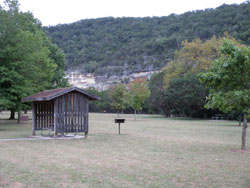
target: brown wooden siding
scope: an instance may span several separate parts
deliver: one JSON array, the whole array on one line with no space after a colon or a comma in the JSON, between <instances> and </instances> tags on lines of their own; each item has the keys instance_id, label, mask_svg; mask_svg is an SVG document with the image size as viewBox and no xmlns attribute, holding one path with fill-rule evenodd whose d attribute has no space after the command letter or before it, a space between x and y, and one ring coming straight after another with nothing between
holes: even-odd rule
<instances>
[{"instance_id":1,"label":"brown wooden siding","mask_svg":"<svg viewBox=\"0 0 250 188\"><path fill-rule=\"evenodd\" d=\"M84 95L78 92L71 92L56 98L50 101L44 101L40 102L36 101L33 105L35 114L35 119L34 124L35 130L54 129L54 124L56 124L56 133L62 133L60 134L68 133L72 133L83 132L88 133L88 98Z\"/></svg>"}]
</instances>

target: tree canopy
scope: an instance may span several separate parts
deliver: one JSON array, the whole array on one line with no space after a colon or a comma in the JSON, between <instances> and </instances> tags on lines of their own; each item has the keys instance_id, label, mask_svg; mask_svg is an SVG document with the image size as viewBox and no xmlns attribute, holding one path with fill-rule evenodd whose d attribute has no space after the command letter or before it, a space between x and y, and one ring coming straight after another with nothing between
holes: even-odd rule
<instances>
[{"instance_id":1,"label":"tree canopy","mask_svg":"<svg viewBox=\"0 0 250 188\"><path fill-rule=\"evenodd\" d=\"M63 53L58 50L57 46L53 45L44 32L39 21L35 19L31 13L27 12L21 12L19 9L19 5L17 0L5 0L5 7L0 7L0 63L0 107L13 111L19 111L22 107L21 99L26 96L45 89L62 86L67 84L63 77L64 73L63 73L65 62L63 57Z\"/></svg>"},{"instance_id":2,"label":"tree canopy","mask_svg":"<svg viewBox=\"0 0 250 188\"><path fill-rule=\"evenodd\" d=\"M250 114L250 98L249 94L250 90L250 48L243 46L237 46L234 42L225 39L221 49L222 53L222 56L214 62L211 66L208 71L200 75L201 80L210 88L210 94L208 99L207 108L218 108L223 111L228 112L233 111L231 110L241 111L244 113Z\"/></svg>"},{"instance_id":3,"label":"tree canopy","mask_svg":"<svg viewBox=\"0 0 250 188\"><path fill-rule=\"evenodd\" d=\"M239 5L223 5L215 9L198 10L178 15L172 14L168 16L160 17L130 18L111 18L113 17L83 20L70 24L65 24L45 28L54 43L56 43L65 52L67 61L67 69L71 69L77 67L84 72L92 72L98 75L116 75L127 74L135 71L152 70L159 70L167 64L174 56L174 52L182 47L182 40L189 42L199 37L202 42L215 36L222 36L226 31L232 36L246 44L250 45L250 19L250 3L248 1Z\"/></svg>"},{"instance_id":4,"label":"tree canopy","mask_svg":"<svg viewBox=\"0 0 250 188\"><path fill-rule=\"evenodd\" d=\"M200 78L207 86L210 90L209 91L208 102L206 106L208 108L215 108L219 109L224 112L230 112L234 111L243 113L245 114L244 119L245 119L243 127L242 138L242 149L245 149L245 141L247 124L247 119L250 115L250 47L240 46L231 40L225 39L221 49L222 55L219 59L215 60L207 72L201 74Z\"/></svg>"},{"instance_id":5,"label":"tree canopy","mask_svg":"<svg viewBox=\"0 0 250 188\"><path fill-rule=\"evenodd\" d=\"M190 42L186 40L181 43L183 47L179 50L175 52L174 59L167 64L163 69L163 70L165 74L164 83L166 87L170 81L175 78L181 76L192 73L192 74L196 74L209 68L213 60L220 56L220 51L219 49L222 42L222 41L221 37L217 38L214 35L212 38L207 40L204 42L201 41L201 39L197 38Z\"/></svg>"},{"instance_id":6,"label":"tree canopy","mask_svg":"<svg viewBox=\"0 0 250 188\"><path fill-rule=\"evenodd\" d=\"M209 115L209 111L204 108L206 96L208 95L208 91L204 84L201 84L197 76L196 75L188 74L188 75L177 77L171 80L167 89L165 89L164 94L165 104L164 108L165 114L172 114L180 116L197 117L203 117Z\"/></svg>"},{"instance_id":7,"label":"tree canopy","mask_svg":"<svg viewBox=\"0 0 250 188\"><path fill-rule=\"evenodd\" d=\"M135 111L135 115L136 115L136 111L142 110L143 106L144 105L146 100L150 95L150 91L148 88L148 84L146 78L136 78L136 79L130 82L129 85L129 104ZM135 117L136 120L136 116Z\"/></svg>"},{"instance_id":8,"label":"tree canopy","mask_svg":"<svg viewBox=\"0 0 250 188\"><path fill-rule=\"evenodd\" d=\"M112 101L111 106L113 109L118 110L118 117L119 115L119 111L126 109L128 106L128 98L126 86L123 84L118 84L111 86L109 90L109 95Z\"/></svg>"},{"instance_id":9,"label":"tree canopy","mask_svg":"<svg viewBox=\"0 0 250 188\"><path fill-rule=\"evenodd\" d=\"M214 59L218 58L221 54L220 50L220 46L222 43L222 38L213 36L212 38L207 40L203 42L198 38L190 42L186 41L182 42L183 47L179 50L176 51L173 60L168 63L162 70L161 72L157 73L152 76L150 81L149 86L151 93L150 101L150 105L154 111L157 107L161 109L160 111L168 116L171 115L187 116L198 117L205 117L210 115L210 111L206 110L204 107L205 101L208 91L205 85L200 83L196 75L208 69L212 63Z\"/></svg>"}]
</instances>

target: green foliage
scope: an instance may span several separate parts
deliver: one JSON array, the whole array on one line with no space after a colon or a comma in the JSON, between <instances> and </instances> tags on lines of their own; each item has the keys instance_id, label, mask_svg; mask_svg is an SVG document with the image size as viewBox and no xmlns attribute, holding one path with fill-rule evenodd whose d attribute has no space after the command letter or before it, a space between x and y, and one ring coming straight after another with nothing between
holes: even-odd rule
<instances>
[{"instance_id":1,"label":"green foliage","mask_svg":"<svg viewBox=\"0 0 250 188\"><path fill-rule=\"evenodd\" d=\"M201 117L206 117L210 115L211 111L206 110L204 107L206 97L208 94L208 90L204 85L200 83L196 75L188 74L184 76L175 77L169 81L168 88L164 87L164 79L165 73L162 71L153 75L149 83L149 88L151 92L151 97L150 95L149 102L150 106L155 113L161 113L167 116L174 115L178 116Z\"/></svg>"},{"instance_id":2,"label":"green foliage","mask_svg":"<svg viewBox=\"0 0 250 188\"><path fill-rule=\"evenodd\" d=\"M54 64L56 65L53 76L51 81L52 85L53 83L52 88L56 88L65 87L69 86L69 85L68 81L64 78L65 76L64 70L66 59L65 61L65 56L63 52L55 45L51 43L50 39L46 38L46 42L45 44L49 51L49 57L53 63Z\"/></svg>"},{"instance_id":3,"label":"green foliage","mask_svg":"<svg viewBox=\"0 0 250 188\"><path fill-rule=\"evenodd\" d=\"M89 73L93 73L97 67L98 63L95 61L91 61L85 64L84 65L84 70Z\"/></svg>"},{"instance_id":4,"label":"green foliage","mask_svg":"<svg viewBox=\"0 0 250 188\"><path fill-rule=\"evenodd\" d=\"M14 0L6 0L6 8L0 7L0 63L0 106L5 109L16 110L20 110L22 107L21 99L36 92L46 89L52 88L54 83L54 87L60 85L59 81L63 80L64 59L60 58L62 53L58 51L57 47L52 44L43 31L39 21L35 19L31 13L24 13L19 11L18 6L18 1Z\"/></svg>"},{"instance_id":5,"label":"green foliage","mask_svg":"<svg viewBox=\"0 0 250 188\"><path fill-rule=\"evenodd\" d=\"M164 91L165 97L165 107L163 108L166 115L172 114L181 116L198 117L202 117L207 115L208 111L204 108L206 96L208 95L208 91L204 85L200 83L198 77L190 74L185 76L175 78L170 81L169 84L168 88Z\"/></svg>"},{"instance_id":6,"label":"green foliage","mask_svg":"<svg viewBox=\"0 0 250 188\"><path fill-rule=\"evenodd\" d=\"M198 38L190 42L186 41L183 41L182 44L183 46L181 50L175 52L175 55L173 60L168 63L166 67L162 68L165 74L164 83L167 88L168 84L171 80L184 75L189 74L191 73L196 74L204 70L208 69L213 60L220 56L220 52L219 48L222 42L222 38L216 38L215 36L203 42Z\"/></svg>"},{"instance_id":7,"label":"green foliage","mask_svg":"<svg viewBox=\"0 0 250 188\"><path fill-rule=\"evenodd\" d=\"M133 109L137 111L142 110L144 104L146 100L150 95L150 90L148 88L148 84L146 78L136 78L135 80L129 83L129 104Z\"/></svg>"},{"instance_id":8,"label":"green foliage","mask_svg":"<svg viewBox=\"0 0 250 188\"><path fill-rule=\"evenodd\" d=\"M94 94L100 97L100 100L96 101L92 101L90 104L90 112L113 112L113 109L111 107L112 100L109 95L109 90L101 91L97 91L96 89L92 88L86 90L89 91L89 92Z\"/></svg>"},{"instance_id":9,"label":"green foliage","mask_svg":"<svg viewBox=\"0 0 250 188\"><path fill-rule=\"evenodd\" d=\"M204 41L214 36L223 36L224 32L228 31L230 35L242 41L246 44L250 45L250 37L249 33L250 23L250 3L246 2L239 5L223 5L215 9L208 9L200 11L189 12L179 15L172 14L164 17L128 18L104 18L83 20L70 24L59 25L45 28L52 39L65 53L67 61L67 69L81 65L80 67L85 71L101 75L106 74L111 75L144 70L154 70L161 69L166 63L172 59L175 51L181 48L181 42L185 40L190 41L199 38ZM116 71L118 66L122 66L120 71Z\"/></svg>"},{"instance_id":10,"label":"green foliage","mask_svg":"<svg viewBox=\"0 0 250 188\"><path fill-rule=\"evenodd\" d=\"M237 46L237 44L231 40L225 39L221 48L222 56L214 62L211 66L208 71L200 75L201 81L205 83L210 90L210 93L208 99L207 108L217 108L224 112L228 112L235 111L245 113L250 115L250 107L249 109L250 101L250 48L243 46Z\"/></svg>"},{"instance_id":11,"label":"green foliage","mask_svg":"<svg viewBox=\"0 0 250 188\"><path fill-rule=\"evenodd\" d=\"M118 110L118 111L126 109L128 106L128 98L126 86L123 84L118 84L111 86L109 90L109 95L112 100L111 107L114 109Z\"/></svg>"},{"instance_id":12,"label":"green foliage","mask_svg":"<svg viewBox=\"0 0 250 188\"><path fill-rule=\"evenodd\" d=\"M163 71L159 71L161 72L155 73L153 74L150 79L148 86L151 94L148 100L148 104L150 109L153 113L164 113L164 109L165 103L164 105L165 100L164 89L164 78L165 74Z\"/></svg>"},{"instance_id":13,"label":"green foliage","mask_svg":"<svg viewBox=\"0 0 250 188\"><path fill-rule=\"evenodd\" d=\"M162 69L162 71L152 76L150 82L149 87L152 93L150 98L150 102L151 106L155 112L161 112L168 116L172 114L177 115L185 116L200 117L209 116L211 111L205 110L203 106L205 103L205 99L208 93L205 85L200 84L196 76L198 74L203 71L208 69L214 59L220 56L221 53L219 48L222 42L222 38L213 37L203 42L199 39L196 39L190 42L186 41L182 41L183 48L176 52L173 60L167 64L167 66Z\"/></svg>"},{"instance_id":14,"label":"green foliage","mask_svg":"<svg viewBox=\"0 0 250 188\"><path fill-rule=\"evenodd\" d=\"M205 83L210 90L206 107L214 109L215 108L219 109L224 112L231 112L235 111L244 114L244 119L242 129L242 140L241 149L244 150L246 149L246 137L247 121L247 117L250 117L250 53L250 47L241 46L232 41L228 39L225 39L221 48L222 56L214 62L207 72L200 75L201 81Z\"/></svg>"}]
</instances>

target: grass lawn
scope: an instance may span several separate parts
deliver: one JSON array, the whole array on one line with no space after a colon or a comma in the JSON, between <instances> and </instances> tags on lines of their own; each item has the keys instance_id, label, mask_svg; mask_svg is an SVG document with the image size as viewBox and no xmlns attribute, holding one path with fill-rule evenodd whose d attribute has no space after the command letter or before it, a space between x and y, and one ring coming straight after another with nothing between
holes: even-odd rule
<instances>
[{"instance_id":1,"label":"grass lawn","mask_svg":"<svg viewBox=\"0 0 250 188\"><path fill-rule=\"evenodd\" d=\"M117 126L114 122L115 114L94 114L90 115L89 139L77 140L47 140L25 141L10 141L0 142L0 187L46 187L50 188L57 187L95 187L99 188L112 187L141 187L145 188L170 187L215 187L250 188L250 153L232 152L231 149L240 149L241 139L241 129L236 122L225 121L166 119L158 116L140 115L135 122L132 115L124 115L126 123L121 125L121 131L122 135L118 135ZM15 121L4 120L8 114L0 114L0 138L7 138L26 137L31 135L31 120L18 126ZM250 148L250 129L247 133L247 148Z\"/></svg>"}]
</instances>

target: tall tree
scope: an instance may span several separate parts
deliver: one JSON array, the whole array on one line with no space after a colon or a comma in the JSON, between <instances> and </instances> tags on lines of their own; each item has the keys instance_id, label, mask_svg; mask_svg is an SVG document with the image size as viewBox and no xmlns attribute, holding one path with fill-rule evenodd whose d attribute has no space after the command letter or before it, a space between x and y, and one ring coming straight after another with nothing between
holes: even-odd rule
<instances>
[{"instance_id":1,"label":"tall tree","mask_svg":"<svg viewBox=\"0 0 250 188\"><path fill-rule=\"evenodd\" d=\"M164 85L164 78L165 74L163 71L159 71L161 72L155 73L151 76L148 86L150 91L150 96L148 100L149 106L155 114L156 113L165 113L163 109L165 105Z\"/></svg>"},{"instance_id":2,"label":"tall tree","mask_svg":"<svg viewBox=\"0 0 250 188\"><path fill-rule=\"evenodd\" d=\"M229 112L234 111L244 113L244 118L242 130L242 140L241 149L244 150L246 149L246 139L247 119L250 115L250 48L248 47L238 45L234 42L225 38L223 44L221 48L222 56L214 62L211 66L208 71L200 75L201 81L205 83L210 90L208 98L207 108L217 108L225 112Z\"/></svg>"},{"instance_id":3,"label":"tall tree","mask_svg":"<svg viewBox=\"0 0 250 188\"><path fill-rule=\"evenodd\" d=\"M14 118L14 112L16 111L20 112L22 106L21 99L26 96L42 90L51 88L54 75L54 71L63 67L58 68L58 64L54 60L51 56L54 52L47 46L53 46L43 31L40 22L34 18L32 14L19 11L19 5L17 0L6 0L5 3L6 4L5 8L0 7L0 60L0 106L11 111L11 118Z\"/></svg>"},{"instance_id":4,"label":"tall tree","mask_svg":"<svg viewBox=\"0 0 250 188\"><path fill-rule=\"evenodd\" d=\"M130 82L129 85L129 105L134 109L135 113L135 121L136 119L136 111L142 110L144 104L146 100L150 95L150 91L148 87L148 84L146 78L136 78L136 79Z\"/></svg>"},{"instance_id":5,"label":"tall tree","mask_svg":"<svg viewBox=\"0 0 250 188\"><path fill-rule=\"evenodd\" d=\"M157 105L167 116L171 114L190 116L197 116L201 117L205 115L206 111L200 104L204 103L204 100L206 92L206 87L200 84L195 75L202 71L207 70L211 64L213 60L220 56L220 52L219 48L222 42L222 38L216 38L215 36L210 39L203 42L202 40L198 38L190 42L186 41L182 41L183 48L175 52L174 59L171 61L163 68L161 72L152 77L150 81L150 89L152 90L152 94L150 98L152 102L152 105ZM190 96L192 96L197 100L190 100ZM196 95L198 97L194 97ZM188 85L189 87L185 86Z\"/></svg>"},{"instance_id":6,"label":"tall tree","mask_svg":"<svg viewBox=\"0 0 250 188\"><path fill-rule=\"evenodd\" d=\"M216 38L214 35L214 37L210 39L203 42L198 38L190 42L186 41L182 41L182 46L183 46L181 50L175 52L174 59L167 64L163 69L165 73L164 84L167 86L170 80L190 73L196 74L204 70L208 69L213 60L220 56L220 52L219 47L220 46L222 42L221 38Z\"/></svg>"},{"instance_id":7,"label":"tall tree","mask_svg":"<svg viewBox=\"0 0 250 188\"><path fill-rule=\"evenodd\" d=\"M52 83L52 88L56 88L65 87L69 86L69 84L66 78L65 79L65 74L64 70L65 64L66 62L64 53L59 49L56 45L52 44L49 38L45 36L46 43L44 44L48 47L49 51L49 57L53 62L56 66L56 68L55 68L51 83Z\"/></svg>"},{"instance_id":8,"label":"tall tree","mask_svg":"<svg viewBox=\"0 0 250 188\"><path fill-rule=\"evenodd\" d=\"M118 118L119 116L120 111L121 111L127 108L128 104L127 90L125 85L123 84L118 84L111 86L109 90L109 95L112 100L111 107L116 110L118 110Z\"/></svg>"}]
</instances>

